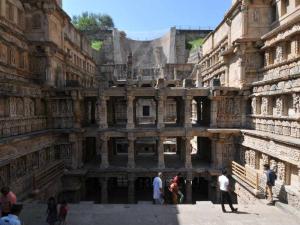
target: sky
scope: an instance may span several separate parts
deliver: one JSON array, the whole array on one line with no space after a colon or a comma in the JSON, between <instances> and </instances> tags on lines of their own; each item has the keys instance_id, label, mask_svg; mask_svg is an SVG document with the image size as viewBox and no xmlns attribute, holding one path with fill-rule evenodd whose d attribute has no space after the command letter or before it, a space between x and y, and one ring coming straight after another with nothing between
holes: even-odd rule
<instances>
[{"instance_id":1,"label":"sky","mask_svg":"<svg viewBox=\"0 0 300 225\"><path fill-rule=\"evenodd\" d=\"M174 26L178 28L191 29L201 28L206 29L214 29L221 21L225 13L230 7L232 0L63 0L63 8L71 17L74 15L78 15L85 11L96 13L108 14L113 18L116 28L125 31L128 37L139 40L150 40L161 36Z\"/></svg>"}]
</instances>

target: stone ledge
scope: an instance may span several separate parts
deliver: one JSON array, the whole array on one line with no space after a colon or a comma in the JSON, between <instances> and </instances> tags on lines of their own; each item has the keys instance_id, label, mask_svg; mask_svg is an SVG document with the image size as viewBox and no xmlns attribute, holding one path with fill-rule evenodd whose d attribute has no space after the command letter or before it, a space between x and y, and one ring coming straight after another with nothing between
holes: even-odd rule
<instances>
[{"instance_id":1,"label":"stone ledge","mask_svg":"<svg viewBox=\"0 0 300 225\"><path fill-rule=\"evenodd\" d=\"M296 147L300 147L300 139L287 136L280 135L268 133L268 132L253 130L241 130L242 133L261 138L263 138L271 140L282 143L289 145L295 146Z\"/></svg>"}]
</instances>

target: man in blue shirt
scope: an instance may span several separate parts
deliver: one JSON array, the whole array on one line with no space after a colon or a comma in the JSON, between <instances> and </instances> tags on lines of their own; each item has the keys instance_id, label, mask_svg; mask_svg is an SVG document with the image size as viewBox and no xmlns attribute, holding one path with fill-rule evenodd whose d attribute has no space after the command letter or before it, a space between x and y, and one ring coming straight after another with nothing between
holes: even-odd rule
<instances>
[{"instance_id":1,"label":"man in blue shirt","mask_svg":"<svg viewBox=\"0 0 300 225\"><path fill-rule=\"evenodd\" d=\"M274 185L275 187L275 181L277 177L274 171L269 168L271 167L267 164L265 164L264 167L265 172L267 180L266 183L266 188L265 193L266 191L266 196L268 199L268 205L272 205L274 204L273 199L273 194L272 189Z\"/></svg>"},{"instance_id":2,"label":"man in blue shirt","mask_svg":"<svg viewBox=\"0 0 300 225\"><path fill-rule=\"evenodd\" d=\"M16 204L14 205L13 206L12 204L11 213L7 215L9 216L2 217L0 220L0 225L21 225L21 221L20 221L19 217L18 217L21 212L22 208L22 205Z\"/></svg>"},{"instance_id":3,"label":"man in blue shirt","mask_svg":"<svg viewBox=\"0 0 300 225\"><path fill-rule=\"evenodd\" d=\"M153 182L153 196L154 202L155 204L159 204L162 205L164 203L163 196L162 182L161 177L162 179L162 174L160 171L157 176L157 178L156 176Z\"/></svg>"}]
</instances>

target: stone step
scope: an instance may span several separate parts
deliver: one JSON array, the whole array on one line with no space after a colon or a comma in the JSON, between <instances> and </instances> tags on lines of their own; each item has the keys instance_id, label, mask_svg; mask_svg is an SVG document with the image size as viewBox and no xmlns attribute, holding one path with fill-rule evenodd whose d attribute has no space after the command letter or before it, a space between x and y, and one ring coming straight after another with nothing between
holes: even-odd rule
<instances>
[{"instance_id":1,"label":"stone step","mask_svg":"<svg viewBox=\"0 0 300 225\"><path fill-rule=\"evenodd\" d=\"M154 203L151 201L138 201L137 204L144 205L151 205Z\"/></svg>"}]
</instances>

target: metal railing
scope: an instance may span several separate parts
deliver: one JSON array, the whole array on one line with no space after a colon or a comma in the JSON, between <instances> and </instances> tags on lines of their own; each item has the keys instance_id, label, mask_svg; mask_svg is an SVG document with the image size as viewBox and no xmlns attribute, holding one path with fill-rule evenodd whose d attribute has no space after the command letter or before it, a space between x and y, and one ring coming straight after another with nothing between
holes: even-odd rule
<instances>
[{"instance_id":1,"label":"metal railing","mask_svg":"<svg viewBox=\"0 0 300 225\"><path fill-rule=\"evenodd\" d=\"M234 161L232 161L232 174L256 190L259 190L259 173L253 169L248 167L244 167Z\"/></svg>"}]
</instances>

